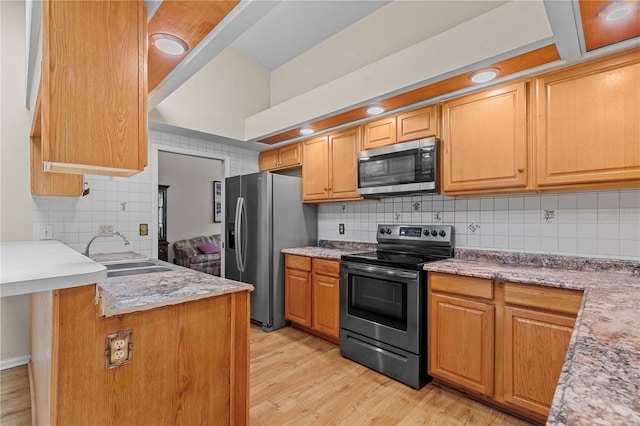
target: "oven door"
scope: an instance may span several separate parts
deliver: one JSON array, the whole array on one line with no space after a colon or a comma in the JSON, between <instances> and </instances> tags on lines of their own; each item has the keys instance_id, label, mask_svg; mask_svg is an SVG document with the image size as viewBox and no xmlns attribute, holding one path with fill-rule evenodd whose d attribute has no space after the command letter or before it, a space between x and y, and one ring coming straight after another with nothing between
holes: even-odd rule
<instances>
[{"instance_id":1,"label":"oven door","mask_svg":"<svg viewBox=\"0 0 640 426\"><path fill-rule=\"evenodd\" d=\"M423 310L426 294L423 290L424 284L424 272L349 262L341 262L340 303L340 327L345 329L415 354L423 353L422 328L425 324Z\"/></svg>"}]
</instances>

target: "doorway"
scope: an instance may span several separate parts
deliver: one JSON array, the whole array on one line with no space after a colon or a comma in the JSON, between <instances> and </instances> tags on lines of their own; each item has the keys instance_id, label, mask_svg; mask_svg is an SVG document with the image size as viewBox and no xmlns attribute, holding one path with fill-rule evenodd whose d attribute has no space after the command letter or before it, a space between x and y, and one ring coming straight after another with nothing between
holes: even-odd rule
<instances>
[{"instance_id":1,"label":"doorway","mask_svg":"<svg viewBox=\"0 0 640 426\"><path fill-rule=\"evenodd\" d=\"M163 232L166 242L168 262L173 263L175 258L173 251L173 242L200 236L219 235L221 243L220 252L221 276L224 276L224 181L229 173L229 157L197 151L167 146L154 145L152 149L152 165L153 163L152 184L153 188L165 187L162 209L166 212L166 218L163 222ZM156 241L152 246L153 257L158 257L158 240L155 236L160 234L159 197L152 197L153 223L155 228L150 230ZM214 195L217 187L219 196Z\"/></svg>"}]
</instances>

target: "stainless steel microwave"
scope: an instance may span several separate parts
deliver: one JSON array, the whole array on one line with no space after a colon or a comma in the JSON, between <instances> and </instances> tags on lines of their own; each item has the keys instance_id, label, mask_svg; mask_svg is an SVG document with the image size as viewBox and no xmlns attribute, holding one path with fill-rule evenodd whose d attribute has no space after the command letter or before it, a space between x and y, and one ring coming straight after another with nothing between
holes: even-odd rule
<instances>
[{"instance_id":1,"label":"stainless steel microwave","mask_svg":"<svg viewBox=\"0 0 640 426\"><path fill-rule=\"evenodd\" d=\"M358 156L358 193L364 197L373 197L403 195L426 192L439 193L438 149L439 139L431 137L363 151Z\"/></svg>"}]
</instances>

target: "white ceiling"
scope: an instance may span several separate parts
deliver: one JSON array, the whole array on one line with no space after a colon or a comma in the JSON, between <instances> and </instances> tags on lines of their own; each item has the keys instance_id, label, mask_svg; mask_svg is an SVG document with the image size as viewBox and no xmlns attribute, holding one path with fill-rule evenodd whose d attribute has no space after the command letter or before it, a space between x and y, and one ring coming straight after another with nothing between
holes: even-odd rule
<instances>
[{"instance_id":1,"label":"white ceiling","mask_svg":"<svg viewBox=\"0 0 640 426\"><path fill-rule=\"evenodd\" d=\"M451 28L508 2L506 1L448 0L434 0L283 0L233 42L231 46L242 52L269 70L274 70L381 8L386 8L378 14L381 19L369 19L367 23L360 26L358 30L363 32L361 45L349 47L357 50L360 56L369 56L361 50L369 50L375 57L363 59L371 62L406 47ZM390 21L389 16L396 16Z\"/></svg>"}]
</instances>

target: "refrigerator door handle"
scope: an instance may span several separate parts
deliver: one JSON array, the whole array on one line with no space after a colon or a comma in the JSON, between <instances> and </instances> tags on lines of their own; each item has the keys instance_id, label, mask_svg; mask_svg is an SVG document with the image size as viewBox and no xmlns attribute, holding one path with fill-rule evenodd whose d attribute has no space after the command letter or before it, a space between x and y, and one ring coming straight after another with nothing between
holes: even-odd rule
<instances>
[{"instance_id":1,"label":"refrigerator door handle","mask_svg":"<svg viewBox=\"0 0 640 426\"><path fill-rule=\"evenodd\" d=\"M241 217L241 208L243 200L242 197L238 197L236 201L235 227L234 239L236 263L238 270L242 273L241 256L240 252L241 248L240 237L242 232L240 223Z\"/></svg>"},{"instance_id":2,"label":"refrigerator door handle","mask_svg":"<svg viewBox=\"0 0 640 426\"><path fill-rule=\"evenodd\" d=\"M248 242L247 218L246 207L244 197L241 197L241 235L239 238L241 242L240 252L241 258L241 267L240 271L245 273L246 261L246 254Z\"/></svg>"}]
</instances>

